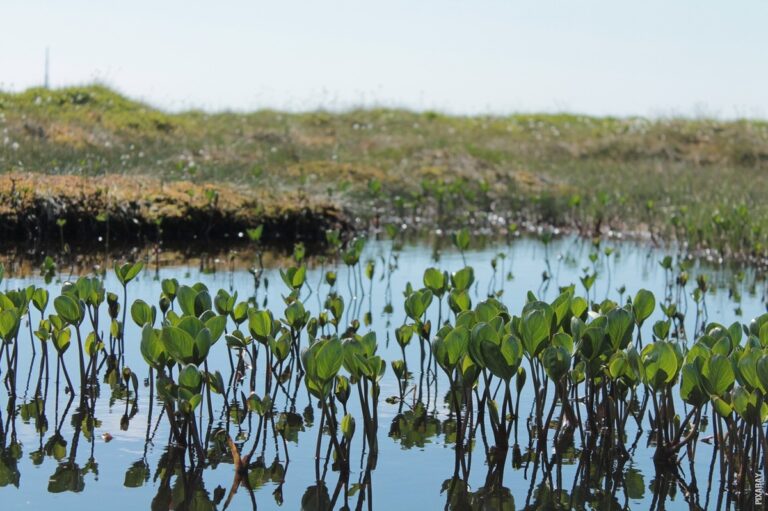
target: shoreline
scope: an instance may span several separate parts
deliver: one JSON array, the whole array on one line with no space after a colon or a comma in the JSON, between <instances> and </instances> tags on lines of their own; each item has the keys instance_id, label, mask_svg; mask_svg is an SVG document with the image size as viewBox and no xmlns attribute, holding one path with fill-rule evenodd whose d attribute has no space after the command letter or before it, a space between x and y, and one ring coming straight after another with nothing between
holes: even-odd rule
<instances>
[{"instance_id":1,"label":"shoreline","mask_svg":"<svg viewBox=\"0 0 768 511\"><path fill-rule=\"evenodd\" d=\"M0 93L0 240L34 248L98 242L100 238L127 247L157 243L198 244L230 242L247 230L263 224L265 244L323 243L326 229L337 229L346 236L394 224L426 236L438 229L449 233L461 228L503 236L517 232L556 229L592 238L616 232L716 260L721 258L765 266L768 256L768 123L760 121L602 118L565 114L462 117L384 109L295 113L264 111L245 113L163 112L99 85L54 89L31 89L18 93Z\"/></svg>"},{"instance_id":2,"label":"shoreline","mask_svg":"<svg viewBox=\"0 0 768 511\"><path fill-rule=\"evenodd\" d=\"M299 241L310 243L324 243L326 230L334 228L346 233L352 228L347 213L334 203L293 195L278 200L254 191L223 184L198 184L185 181L164 182L147 176L131 177L114 175L95 177L25 173L0 174L0 233L5 243L19 243L34 247L57 246L106 242L113 245L132 246L164 242L174 242L186 245L247 238L247 230L263 225L262 241L269 244L293 243Z\"/></svg>"}]
</instances>

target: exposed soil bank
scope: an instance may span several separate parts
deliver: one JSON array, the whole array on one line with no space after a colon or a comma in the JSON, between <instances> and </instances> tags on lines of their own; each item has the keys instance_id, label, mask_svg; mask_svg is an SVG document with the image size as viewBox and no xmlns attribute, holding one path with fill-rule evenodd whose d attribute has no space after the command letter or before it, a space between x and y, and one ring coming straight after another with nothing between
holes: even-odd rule
<instances>
[{"instance_id":1,"label":"exposed soil bank","mask_svg":"<svg viewBox=\"0 0 768 511\"><path fill-rule=\"evenodd\" d=\"M249 188L241 189L221 184L196 184L186 181L163 182L157 179L143 176L133 177L111 175L106 177L86 178L71 175L57 176L27 173L0 174L0 233L4 242L31 242L37 244L59 243L62 239L68 243L84 243L102 241L118 244L131 244L161 241L187 243L245 238L247 229L264 224L262 241L275 244L299 241L322 242L328 229L350 230L351 226L344 211L336 205L295 193L282 193L278 198Z\"/></svg>"}]
</instances>

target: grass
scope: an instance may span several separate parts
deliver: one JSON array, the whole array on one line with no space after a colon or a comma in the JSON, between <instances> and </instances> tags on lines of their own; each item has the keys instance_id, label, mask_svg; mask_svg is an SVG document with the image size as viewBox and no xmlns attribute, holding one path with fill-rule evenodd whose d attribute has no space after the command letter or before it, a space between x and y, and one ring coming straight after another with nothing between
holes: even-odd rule
<instances>
[{"instance_id":1,"label":"grass","mask_svg":"<svg viewBox=\"0 0 768 511\"><path fill-rule=\"evenodd\" d=\"M0 93L0 172L35 172L49 174L151 176L162 181L184 180L204 186L210 182L230 184L242 189L265 190L278 202L293 200L292 192L327 199L363 216L381 215L391 220L428 218L450 229L461 223L485 221L490 211L501 214L508 223L549 224L574 228L591 235L611 230L648 232L657 239L676 240L694 250L711 250L725 256L765 257L768 244L768 207L762 199L768 167L768 123L760 121L720 121L701 119L600 118L565 114L462 117L379 109L331 113L322 111L292 114L272 111L207 113L196 111L170 114L126 98L100 85L52 90L32 89L19 93Z\"/></svg>"},{"instance_id":2,"label":"grass","mask_svg":"<svg viewBox=\"0 0 768 511\"><path fill-rule=\"evenodd\" d=\"M294 192L277 201L265 189L239 189L228 183L202 185L183 180L165 181L153 177L114 175L91 177L12 172L0 175L0 230L6 240L51 241L64 245L65 241L92 242L107 238L115 244L179 241L186 245L224 239L247 241L246 230L264 224L265 240L274 242L304 240L315 242L325 240L325 230L344 226L346 221L341 210L326 201L310 198Z\"/></svg>"}]
</instances>

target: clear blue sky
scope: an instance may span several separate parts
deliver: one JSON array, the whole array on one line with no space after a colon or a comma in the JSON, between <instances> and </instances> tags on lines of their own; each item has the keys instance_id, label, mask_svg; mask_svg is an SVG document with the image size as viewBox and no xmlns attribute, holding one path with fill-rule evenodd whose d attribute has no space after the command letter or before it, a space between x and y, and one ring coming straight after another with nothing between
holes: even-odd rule
<instances>
[{"instance_id":1,"label":"clear blue sky","mask_svg":"<svg viewBox=\"0 0 768 511\"><path fill-rule=\"evenodd\" d=\"M191 108L250 110L264 107L295 110L383 106L441 110L454 113L564 111L594 114L665 116L768 117L768 3L764 0L689 0L630 2L622 0L502 1L405 0L369 1L295 0L155 1L3 0L0 4L0 89L17 90L43 82L45 46L50 47L52 86L102 81L131 96L167 109Z\"/></svg>"}]
</instances>

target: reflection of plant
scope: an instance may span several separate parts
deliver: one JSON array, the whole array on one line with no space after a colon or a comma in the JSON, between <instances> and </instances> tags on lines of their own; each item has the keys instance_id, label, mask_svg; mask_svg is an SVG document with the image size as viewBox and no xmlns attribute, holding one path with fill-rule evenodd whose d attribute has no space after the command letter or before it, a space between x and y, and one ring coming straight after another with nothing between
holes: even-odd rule
<instances>
[{"instance_id":1,"label":"reflection of plant","mask_svg":"<svg viewBox=\"0 0 768 511\"><path fill-rule=\"evenodd\" d=\"M674 474L683 455L693 463L703 430L711 423L726 489L752 488L767 450L763 427L768 420L768 314L747 325L706 323L696 337L687 340L680 305L666 297L659 303L650 291L640 290L623 304L607 300L598 303L575 295L575 286L564 287L556 298L546 301L529 292L522 308L514 312L494 296L473 303L474 269L466 266L453 273L430 267L423 274L421 290L408 285L401 302L405 320L393 330L403 360L389 361L399 385L399 396L387 399L399 407L388 434L404 448L421 447L440 438L455 451L454 476L446 483L449 507L510 506L511 494L503 485L505 461L511 446L513 468L531 465L549 475L557 464L584 462L578 485L605 477L606 456L613 460L628 494L643 495L643 476L623 467L638 443L628 438L629 422L650 426L649 437L659 471ZM159 503L211 505L225 501L220 490L212 502L202 487L202 469L232 463L236 475L227 502L242 485L252 492L270 482L276 486L274 497L280 503L291 443L299 443L303 431L316 426L316 484L306 492L307 498L331 506L355 493L371 492L370 471L376 466L380 392L387 363L380 354L376 332L366 332L335 286L317 303L322 310L314 315L304 301L308 270L304 258L280 273L284 285L283 308L269 310L224 289L214 293L203 284L164 279L156 306L137 298L128 304L126 287L138 276L142 265L126 264L115 269L124 300L106 290L101 279L84 277L64 285L55 297L35 286L0 293L0 337L9 399L16 398L15 380L25 317L44 354L33 397L7 409L27 421L34 421L41 445L29 455L36 464L49 455L59 462L52 491L82 491L87 473L98 470L94 459L81 466L75 462L79 438L92 443L100 422L94 414L98 382L109 384L109 404L125 404L121 428L137 417L141 370L124 366L125 354L137 349L150 370L146 445L151 444L157 425L151 411L158 404L170 429L171 445L156 472ZM60 370L71 398L46 442L45 389L49 379L58 385ZM0 483L17 484L21 445L6 426L0 458ZM153 474L146 454L125 470L125 487L143 486ZM537 502L567 505L563 499L578 498L559 490L535 486L533 476L530 493ZM480 451L488 471L483 484L473 491L468 486L472 452ZM409 373L406 359L415 335L422 350L420 379ZM64 357L71 343L77 342L80 380L70 378ZM354 448L361 443L369 458L352 485ZM210 368L212 353L221 348L230 356L230 370ZM437 401L437 366L446 409L431 412L431 384ZM102 303L107 302L109 341L102 340L98 321ZM131 344L124 322L130 309L130 318L141 330L140 340ZM47 344L57 351L55 375L47 379ZM363 270L372 281L374 265L350 259L350 272ZM70 422L77 436L65 440L62 425L76 396ZM324 479L328 468L339 473L339 486L329 492ZM302 416L296 400L306 389L310 401ZM696 282L701 301L710 284L703 278ZM427 400L421 397L422 380L427 379ZM673 286L686 286L679 274ZM443 297L450 306L443 318Z\"/></svg>"},{"instance_id":2,"label":"reflection of plant","mask_svg":"<svg viewBox=\"0 0 768 511\"><path fill-rule=\"evenodd\" d=\"M428 443L437 438L441 432L441 423L438 418L428 413L423 402L417 402L413 408L399 414L393 419L390 427L389 436L399 441L404 450L416 447L422 448Z\"/></svg>"},{"instance_id":3,"label":"reflection of plant","mask_svg":"<svg viewBox=\"0 0 768 511\"><path fill-rule=\"evenodd\" d=\"M3 447L0 451L0 487L12 485L18 488L20 480L20 472L18 466L18 462L21 456L21 447L18 443L14 443L8 447Z\"/></svg>"}]
</instances>

